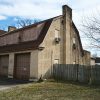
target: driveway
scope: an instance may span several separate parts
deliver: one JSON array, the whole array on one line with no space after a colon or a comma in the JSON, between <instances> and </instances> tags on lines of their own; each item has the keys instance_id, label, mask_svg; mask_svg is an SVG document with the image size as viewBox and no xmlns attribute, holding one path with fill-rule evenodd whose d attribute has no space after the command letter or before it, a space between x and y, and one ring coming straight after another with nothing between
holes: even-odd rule
<instances>
[{"instance_id":1,"label":"driveway","mask_svg":"<svg viewBox=\"0 0 100 100\"><path fill-rule=\"evenodd\" d=\"M18 86L18 85L30 83L29 81L16 80L7 78L0 78L0 90L4 90L7 89Z\"/></svg>"}]
</instances>

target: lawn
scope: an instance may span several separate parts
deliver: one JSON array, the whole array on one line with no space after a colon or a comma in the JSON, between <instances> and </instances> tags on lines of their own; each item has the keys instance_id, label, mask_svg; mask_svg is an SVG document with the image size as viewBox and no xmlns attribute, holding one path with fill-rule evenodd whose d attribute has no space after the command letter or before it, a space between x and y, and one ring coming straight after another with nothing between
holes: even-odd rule
<instances>
[{"instance_id":1,"label":"lawn","mask_svg":"<svg viewBox=\"0 0 100 100\"><path fill-rule=\"evenodd\" d=\"M14 88L8 90L0 91L0 100L99 100L100 98L100 86L96 86L82 85L81 83L81 85L74 83L76 84L72 83L54 82L56 81L52 82L48 82L36 83L32 83L20 86L18 86Z\"/></svg>"}]
</instances>

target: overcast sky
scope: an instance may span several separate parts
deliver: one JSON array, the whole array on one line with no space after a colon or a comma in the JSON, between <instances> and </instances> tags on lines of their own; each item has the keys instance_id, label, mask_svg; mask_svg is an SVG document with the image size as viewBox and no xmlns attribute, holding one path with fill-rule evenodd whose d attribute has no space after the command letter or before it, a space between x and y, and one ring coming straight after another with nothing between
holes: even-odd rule
<instances>
[{"instance_id":1,"label":"overcast sky","mask_svg":"<svg viewBox=\"0 0 100 100\"><path fill-rule=\"evenodd\" d=\"M80 26L81 22L83 16L87 16L93 14L94 14L99 11L100 11L100 0L0 0L0 28L4 28L11 25L16 25L14 24L18 21L16 20L21 17L22 18L28 18L33 19L35 18L43 20L46 19L59 15L63 14L62 13L62 5L68 4L73 10L73 20L75 23L77 28L80 30ZM87 40L86 42L83 38L82 41L85 49L86 48L87 50ZM81 35L81 32L80 33Z\"/></svg>"}]
</instances>

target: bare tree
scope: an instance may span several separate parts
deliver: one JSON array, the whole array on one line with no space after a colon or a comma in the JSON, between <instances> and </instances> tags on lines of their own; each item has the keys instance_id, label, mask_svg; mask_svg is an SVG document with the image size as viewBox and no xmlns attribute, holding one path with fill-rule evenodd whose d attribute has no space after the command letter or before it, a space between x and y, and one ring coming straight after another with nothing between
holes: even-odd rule
<instances>
[{"instance_id":1,"label":"bare tree","mask_svg":"<svg viewBox=\"0 0 100 100\"><path fill-rule=\"evenodd\" d=\"M96 58L97 57L97 53L95 53L91 55L93 56L91 57Z\"/></svg>"},{"instance_id":2,"label":"bare tree","mask_svg":"<svg viewBox=\"0 0 100 100\"><path fill-rule=\"evenodd\" d=\"M32 20L30 19L19 19L18 18L17 25L18 28L23 27L36 23L40 21L41 20L36 19Z\"/></svg>"},{"instance_id":3,"label":"bare tree","mask_svg":"<svg viewBox=\"0 0 100 100\"><path fill-rule=\"evenodd\" d=\"M85 35L87 39L88 38L90 41L91 46L94 48L100 48L100 19L97 17L93 17L95 16L91 17L88 17L84 19L83 18L82 25L82 31Z\"/></svg>"},{"instance_id":4,"label":"bare tree","mask_svg":"<svg viewBox=\"0 0 100 100\"><path fill-rule=\"evenodd\" d=\"M8 26L3 27L5 26L0 26L0 30L5 30L3 31L7 30L4 28Z\"/></svg>"}]
</instances>

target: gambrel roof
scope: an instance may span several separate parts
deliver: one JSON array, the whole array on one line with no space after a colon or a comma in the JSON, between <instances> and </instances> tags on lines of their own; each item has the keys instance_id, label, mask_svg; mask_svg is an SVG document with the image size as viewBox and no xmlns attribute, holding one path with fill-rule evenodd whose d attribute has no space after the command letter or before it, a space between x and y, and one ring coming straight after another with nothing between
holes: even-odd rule
<instances>
[{"instance_id":1,"label":"gambrel roof","mask_svg":"<svg viewBox=\"0 0 100 100\"><path fill-rule=\"evenodd\" d=\"M0 35L2 35L6 33L6 31L2 30L0 30Z\"/></svg>"},{"instance_id":2,"label":"gambrel roof","mask_svg":"<svg viewBox=\"0 0 100 100\"><path fill-rule=\"evenodd\" d=\"M26 26L24 27L19 29L13 30L15 31L7 32L5 33L5 30L4 32L5 34L1 34L0 37L0 53L12 52L25 50L38 49L39 45L43 42L44 38L45 37L50 26L53 20L54 19L60 17L62 17L62 15L58 16L42 21L28 26ZM72 21L72 26L75 30L79 40L80 48L81 46L81 51L83 52L82 44L81 41L78 30L77 29L74 23Z\"/></svg>"},{"instance_id":3,"label":"gambrel roof","mask_svg":"<svg viewBox=\"0 0 100 100\"><path fill-rule=\"evenodd\" d=\"M12 52L21 50L25 50L38 49L39 46L42 42L52 22L54 18L57 18L55 17L47 20L46 20L30 25L23 28L17 29L13 31L0 35L0 53Z\"/></svg>"}]
</instances>

